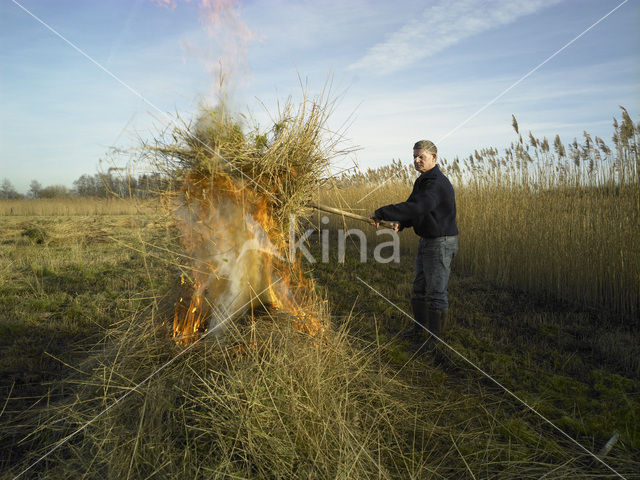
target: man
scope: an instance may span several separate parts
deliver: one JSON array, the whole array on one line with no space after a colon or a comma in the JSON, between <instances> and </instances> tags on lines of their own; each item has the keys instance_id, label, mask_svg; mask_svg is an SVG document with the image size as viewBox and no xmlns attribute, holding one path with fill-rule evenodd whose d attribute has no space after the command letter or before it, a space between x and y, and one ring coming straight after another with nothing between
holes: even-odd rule
<instances>
[{"instance_id":1,"label":"man","mask_svg":"<svg viewBox=\"0 0 640 480\"><path fill-rule=\"evenodd\" d=\"M378 209L369 217L377 227L382 219L394 222L394 230L398 231L410 226L420 238L416 261L416 272L411 303L415 320L411 334L412 339L417 342L423 337L424 327L428 325L428 330L440 338L443 334L449 305L447 287L450 274L451 263L458 249L455 198L452 185L436 164L437 158L437 148L430 140L420 140L413 147L414 168L420 173L414 184L412 192L406 202L384 206Z\"/></svg>"}]
</instances>

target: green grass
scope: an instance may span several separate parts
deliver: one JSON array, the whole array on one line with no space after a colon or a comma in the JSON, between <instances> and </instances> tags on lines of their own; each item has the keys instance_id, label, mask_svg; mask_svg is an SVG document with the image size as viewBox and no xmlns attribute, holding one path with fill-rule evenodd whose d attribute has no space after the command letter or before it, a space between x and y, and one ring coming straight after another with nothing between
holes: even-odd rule
<instances>
[{"instance_id":1,"label":"green grass","mask_svg":"<svg viewBox=\"0 0 640 480\"><path fill-rule=\"evenodd\" d=\"M103 338L107 329L115 322L148 305L150 292L158 288L158 282L166 280L166 266L159 264L136 250L124 247L124 243L139 247L139 231L133 218L105 217L98 222L92 218L17 217L0 217L0 353L0 392L3 408L0 420L9 424L19 422L23 412L39 408L68 394L69 390L54 384L69 375L87 356L89 349ZM22 433L7 429L8 436L2 437L3 464L11 464L23 449L17 443ZM148 240L158 235L142 231ZM31 232L39 232L37 238L45 241L34 241Z\"/></svg>"}]
</instances>

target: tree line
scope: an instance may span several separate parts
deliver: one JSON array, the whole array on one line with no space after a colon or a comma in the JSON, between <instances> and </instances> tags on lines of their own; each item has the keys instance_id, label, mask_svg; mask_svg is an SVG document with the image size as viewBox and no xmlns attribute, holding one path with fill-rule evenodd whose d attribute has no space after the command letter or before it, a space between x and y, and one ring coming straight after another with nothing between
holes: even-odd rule
<instances>
[{"instance_id":1,"label":"tree line","mask_svg":"<svg viewBox=\"0 0 640 480\"><path fill-rule=\"evenodd\" d=\"M64 198L76 196L82 197L111 198L115 197L124 198L146 198L154 196L167 188L167 179L158 173L144 174L137 176L130 176L114 175L110 172L91 175L85 173L73 182L73 187L69 188L63 185L54 185L44 186L37 180L32 180L26 194L18 192L9 179L4 178L0 185L0 199L21 199L25 198L36 199L43 199Z\"/></svg>"}]
</instances>

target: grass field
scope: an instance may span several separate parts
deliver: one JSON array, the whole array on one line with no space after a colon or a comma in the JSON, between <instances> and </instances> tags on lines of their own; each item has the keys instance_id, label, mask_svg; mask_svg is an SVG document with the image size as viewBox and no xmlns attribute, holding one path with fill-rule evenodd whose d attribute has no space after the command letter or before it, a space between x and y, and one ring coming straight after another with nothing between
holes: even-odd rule
<instances>
[{"instance_id":1,"label":"grass field","mask_svg":"<svg viewBox=\"0 0 640 480\"><path fill-rule=\"evenodd\" d=\"M222 110L207 111L196 121L193 132L178 130L148 149L163 174L182 185L156 204L86 199L0 202L0 478L160 479L257 478L441 479L446 478L555 479L640 478L640 347L637 334L640 299L640 164L638 148L640 130L624 109L621 123L614 123L614 149L586 135L583 144L523 138L514 119L517 140L502 155L488 148L462 161L440 162L456 186L461 244L450 283L450 330L434 351L417 351L397 334L410 325L409 304L417 238L409 231L401 233L399 263L372 262L378 238L372 227L332 218L326 226L319 215L307 220L323 233L309 237L308 246L318 263L303 262L301 267L315 283L302 312L290 289L229 322L225 336L185 345L172 339L174 313L196 316L203 297L239 278L234 296L253 288L246 272L274 280L276 260L246 266L238 261L250 227L267 229L264 239L283 245L290 213L303 213L337 145L321 141L327 107L312 100L296 110L287 109L269 132L247 132ZM414 174L398 162L390 166L345 178L319 192L317 200L362 214L407 197ZM323 251L322 238L336 246L339 227L366 229L366 252L349 236L343 262L335 247ZM615 433L620 437L602 463L593 457ZM176 206L184 222L161 215ZM246 176L260 180L260 189L247 188ZM200 327L195 322L179 332L193 334ZM229 264L236 267L216 283ZM316 325L312 335L299 325Z\"/></svg>"},{"instance_id":2,"label":"grass field","mask_svg":"<svg viewBox=\"0 0 640 480\"><path fill-rule=\"evenodd\" d=\"M585 452L448 350L419 358L396 335L410 321L356 279L360 276L407 312L414 262L407 243L399 264L360 263L357 248L349 243L345 263L306 264L330 308L332 329L321 344L288 328L286 318L266 312L256 313L253 328L242 322L232 331L234 342L222 348L208 343L184 355L21 478L548 478L616 478L612 472L592 462ZM178 276L169 253L173 233L160 218L141 215L63 216L15 216L0 216L0 227L1 409L2 478L12 478L56 442L87 421L181 350L167 335ZM455 324L447 338L450 344L588 448L597 451L616 430L621 439L605 461L627 478L639 478L640 353L635 333L594 310L500 286L481 278L454 273L449 287ZM319 258L319 240L313 236L309 246Z\"/></svg>"}]
</instances>

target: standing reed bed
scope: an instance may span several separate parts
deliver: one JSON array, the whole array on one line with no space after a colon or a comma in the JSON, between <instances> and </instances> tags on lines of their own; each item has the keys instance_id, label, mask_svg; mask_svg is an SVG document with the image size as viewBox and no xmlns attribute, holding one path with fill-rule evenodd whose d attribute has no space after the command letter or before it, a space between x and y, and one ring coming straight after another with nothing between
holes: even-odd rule
<instances>
[{"instance_id":1,"label":"standing reed bed","mask_svg":"<svg viewBox=\"0 0 640 480\"><path fill-rule=\"evenodd\" d=\"M0 200L0 216L65 216L108 215L130 215L154 213L157 209L157 200L146 200L111 198L70 197L68 198L46 199L32 199Z\"/></svg>"},{"instance_id":2,"label":"standing reed bed","mask_svg":"<svg viewBox=\"0 0 640 480\"><path fill-rule=\"evenodd\" d=\"M613 149L598 137L593 138L585 131L583 141L564 145L558 136L552 141L536 138L531 132L523 137L514 116L513 126L518 138L501 155L496 148L483 149L464 159L440 160L440 165L456 188L460 247L455 268L459 271L482 277L499 285L517 288L605 312L607 317L619 320L636 320L640 313L640 124L634 124L626 110L622 108L622 118L613 122ZM395 161L391 166L343 177L319 195L323 202L351 208L358 213L367 214L382 205L406 200L416 175L410 176L411 166ZM415 253L416 237L402 233L401 240L406 255ZM375 231L368 230L369 239L375 242Z\"/></svg>"}]
</instances>

